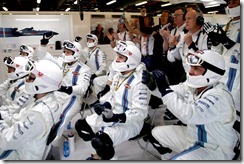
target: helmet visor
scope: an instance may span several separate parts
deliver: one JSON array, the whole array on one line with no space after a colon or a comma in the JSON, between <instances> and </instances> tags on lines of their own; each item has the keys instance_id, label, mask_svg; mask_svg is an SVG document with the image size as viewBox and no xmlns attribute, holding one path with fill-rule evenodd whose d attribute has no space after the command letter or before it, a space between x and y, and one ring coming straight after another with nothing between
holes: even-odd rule
<instances>
[{"instance_id":1,"label":"helmet visor","mask_svg":"<svg viewBox=\"0 0 244 164\"><path fill-rule=\"evenodd\" d=\"M29 48L27 46L23 45L21 45L20 48L20 52L24 52L29 51Z\"/></svg>"},{"instance_id":2,"label":"helmet visor","mask_svg":"<svg viewBox=\"0 0 244 164\"><path fill-rule=\"evenodd\" d=\"M31 72L35 67L34 63L32 61L28 61L26 65L25 64L25 68L24 68L26 72Z\"/></svg>"},{"instance_id":3,"label":"helmet visor","mask_svg":"<svg viewBox=\"0 0 244 164\"><path fill-rule=\"evenodd\" d=\"M128 54L127 45L124 41L119 41L115 48L114 49L117 53L122 54Z\"/></svg>"},{"instance_id":4,"label":"helmet visor","mask_svg":"<svg viewBox=\"0 0 244 164\"><path fill-rule=\"evenodd\" d=\"M75 46L72 42L66 41L64 41L63 46L65 48L70 49L74 49L75 47Z\"/></svg>"},{"instance_id":5,"label":"helmet visor","mask_svg":"<svg viewBox=\"0 0 244 164\"><path fill-rule=\"evenodd\" d=\"M13 65L14 63L13 59L10 57L5 57L4 59L4 63L9 66Z\"/></svg>"},{"instance_id":6,"label":"helmet visor","mask_svg":"<svg viewBox=\"0 0 244 164\"><path fill-rule=\"evenodd\" d=\"M203 61L200 57L195 55L196 54L190 53L188 53L186 57L186 62L188 65L195 66L201 66L203 62Z\"/></svg>"}]
</instances>

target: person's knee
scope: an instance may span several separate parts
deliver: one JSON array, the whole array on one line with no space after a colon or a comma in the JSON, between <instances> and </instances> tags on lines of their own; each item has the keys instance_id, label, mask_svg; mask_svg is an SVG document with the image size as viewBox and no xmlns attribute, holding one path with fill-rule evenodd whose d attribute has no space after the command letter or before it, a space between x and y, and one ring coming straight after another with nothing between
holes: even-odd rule
<instances>
[{"instance_id":1,"label":"person's knee","mask_svg":"<svg viewBox=\"0 0 244 164\"><path fill-rule=\"evenodd\" d=\"M85 119L79 119L75 124L75 128L79 136L80 137L85 141L90 141L94 136L95 135L91 128L88 124Z\"/></svg>"},{"instance_id":2,"label":"person's knee","mask_svg":"<svg viewBox=\"0 0 244 164\"><path fill-rule=\"evenodd\" d=\"M113 145L113 141L111 139L108 135L108 134L105 133L101 131L100 131L98 132L97 132L91 142L91 143L93 147L96 151L96 152L103 160L107 160L111 159L114 155L115 153Z\"/></svg>"},{"instance_id":3,"label":"person's knee","mask_svg":"<svg viewBox=\"0 0 244 164\"><path fill-rule=\"evenodd\" d=\"M161 132L157 130L160 128L154 128L151 132L151 133L149 137L149 141L153 146L161 155L167 153L171 153L172 151L170 148L166 147L165 147L159 142L157 138L154 137L158 135L155 135L159 133L157 132Z\"/></svg>"}]
</instances>

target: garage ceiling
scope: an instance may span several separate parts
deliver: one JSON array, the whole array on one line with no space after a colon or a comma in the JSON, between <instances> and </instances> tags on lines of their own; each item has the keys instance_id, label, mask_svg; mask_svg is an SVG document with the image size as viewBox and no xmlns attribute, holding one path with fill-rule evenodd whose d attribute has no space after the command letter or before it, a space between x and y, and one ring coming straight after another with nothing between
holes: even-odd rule
<instances>
[{"instance_id":1,"label":"garage ceiling","mask_svg":"<svg viewBox=\"0 0 244 164\"><path fill-rule=\"evenodd\" d=\"M36 11L37 6L41 9L38 11L65 11L69 6L71 11L80 11L78 10L87 11L98 11L120 12L124 11L129 12L139 12L142 7L146 8L148 13L155 15L159 14L163 10L169 10L173 11L174 8L178 6L185 6L191 4L197 4L200 9L205 13L212 11L218 11L218 14L225 14L224 8L226 5L224 0L149 0L146 4L138 6L134 4L145 1L143 0L118 0L114 3L110 5L106 5L107 1L108 2L112 0L80 0L77 4L73 3L77 0L41 0L40 4L37 3L37 0L0 0L0 11L4 11L2 7L6 7L10 11ZM220 4L218 7L205 8L206 3L214 3L212 2ZM160 6L167 3L171 3L171 6L162 7Z\"/></svg>"}]
</instances>

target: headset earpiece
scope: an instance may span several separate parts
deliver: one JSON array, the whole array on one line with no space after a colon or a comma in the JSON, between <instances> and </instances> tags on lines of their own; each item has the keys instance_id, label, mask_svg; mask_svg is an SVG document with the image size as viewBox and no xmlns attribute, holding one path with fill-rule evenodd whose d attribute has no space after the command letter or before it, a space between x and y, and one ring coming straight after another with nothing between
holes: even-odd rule
<instances>
[{"instance_id":1,"label":"headset earpiece","mask_svg":"<svg viewBox=\"0 0 244 164\"><path fill-rule=\"evenodd\" d=\"M204 18L202 16L198 16L196 20L196 24L202 26L204 23Z\"/></svg>"}]
</instances>

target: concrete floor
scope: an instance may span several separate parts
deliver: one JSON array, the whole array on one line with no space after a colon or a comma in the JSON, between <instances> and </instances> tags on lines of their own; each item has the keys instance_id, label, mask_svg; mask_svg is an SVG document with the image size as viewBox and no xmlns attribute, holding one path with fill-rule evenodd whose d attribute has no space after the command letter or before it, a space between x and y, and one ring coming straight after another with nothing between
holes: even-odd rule
<instances>
[{"instance_id":1,"label":"concrete floor","mask_svg":"<svg viewBox=\"0 0 244 164\"><path fill-rule=\"evenodd\" d=\"M72 119L71 125L72 129L68 131L63 132L67 134L70 131L74 132L75 136L75 148L74 152L71 153L69 157L64 157L63 154L63 140L66 138L62 137L60 140L53 143L54 147L59 151L60 159L61 160L84 160L91 155L90 154L90 153L84 142L77 134L74 128L75 121L82 117L79 113ZM142 160L142 156L144 153L144 149L142 149L145 147L146 143L143 139L140 139L136 141L125 141L119 145L116 146L115 149L117 160ZM148 149L147 147L148 152L146 152L143 158L143 160L147 160L154 161L160 160L160 155L153 147L149 142L148 147ZM154 120L154 125L162 125L166 124L163 119L165 108L165 106L161 106L160 108L156 109L155 122ZM150 108L149 109L149 114L152 119L153 112L155 111L155 110ZM91 114L91 110L86 109L84 115L88 115ZM58 157L57 150L56 152L56 153ZM141 145L143 148L139 146ZM55 150L54 153L55 155Z\"/></svg>"}]
</instances>

